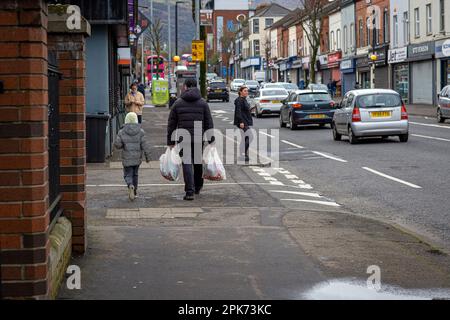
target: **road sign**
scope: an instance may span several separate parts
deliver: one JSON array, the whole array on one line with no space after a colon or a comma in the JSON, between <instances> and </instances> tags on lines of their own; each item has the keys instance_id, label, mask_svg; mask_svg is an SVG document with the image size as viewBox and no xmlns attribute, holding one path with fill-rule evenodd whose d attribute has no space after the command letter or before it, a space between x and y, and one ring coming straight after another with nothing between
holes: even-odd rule
<instances>
[{"instance_id":1,"label":"road sign","mask_svg":"<svg viewBox=\"0 0 450 320\"><path fill-rule=\"evenodd\" d=\"M212 26L213 24L213 10L206 10L202 9L204 10L200 10L200 25L203 26Z\"/></svg>"},{"instance_id":2,"label":"road sign","mask_svg":"<svg viewBox=\"0 0 450 320\"><path fill-rule=\"evenodd\" d=\"M195 62L201 62L205 61L205 44L203 40L196 40L192 41L192 60Z\"/></svg>"}]
</instances>

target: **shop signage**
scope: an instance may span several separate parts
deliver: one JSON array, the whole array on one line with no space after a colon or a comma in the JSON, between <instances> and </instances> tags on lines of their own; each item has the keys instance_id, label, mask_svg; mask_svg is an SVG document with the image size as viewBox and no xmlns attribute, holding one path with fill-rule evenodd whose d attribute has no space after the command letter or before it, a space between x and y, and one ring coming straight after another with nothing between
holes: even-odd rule
<instances>
[{"instance_id":1,"label":"shop signage","mask_svg":"<svg viewBox=\"0 0 450 320\"><path fill-rule=\"evenodd\" d=\"M380 66L385 65L386 63L386 52L387 50L388 49L385 48L381 49L375 50L374 54L376 55L377 59L374 61L375 65ZM370 57L373 54L369 54L368 58L369 62L369 64L371 64L373 63Z\"/></svg>"},{"instance_id":2,"label":"shop signage","mask_svg":"<svg viewBox=\"0 0 450 320\"><path fill-rule=\"evenodd\" d=\"M321 55L320 57L319 55L319 59L320 65L322 65L323 67L323 65L327 66L328 64L328 56L326 55Z\"/></svg>"},{"instance_id":3,"label":"shop signage","mask_svg":"<svg viewBox=\"0 0 450 320\"><path fill-rule=\"evenodd\" d=\"M435 48L436 54L436 58L441 58L450 57L450 39L445 39L447 40L443 40L436 42Z\"/></svg>"},{"instance_id":4,"label":"shop signage","mask_svg":"<svg viewBox=\"0 0 450 320\"><path fill-rule=\"evenodd\" d=\"M340 69L343 70L353 69L354 67L354 60L352 59L348 60L345 60L341 61Z\"/></svg>"},{"instance_id":5,"label":"shop signage","mask_svg":"<svg viewBox=\"0 0 450 320\"><path fill-rule=\"evenodd\" d=\"M431 42L427 42L419 44L413 44L409 46L408 47L408 56L409 58L413 58L422 56L431 55L435 53L435 46L434 42L430 41Z\"/></svg>"},{"instance_id":6,"label":"shop signage","mask_svg":"<svg viewBox=\"0 0 450 320\"><path fill-rule=\"evenodd\" d=\"M200 11L200 25L203 26L212 26L213 24L213 10L203 9L201 10Z\"/></svg>"},{"instance_id":7,"label":"shop signage","mask_svg":"<svg viewBox=\"0 0 450 320\"><path fill-rule=\"evenodd\" d=\"M302 66L302 60L300 59L298 59L292 62L292 68L301 68Z\"/></svg>"},{"instance_id":8,"label":"shop signage","mask_svg":"<svg viewBox=\"0 0 450 320\"><path fill-rule=\"evenodd\" d=\"M342 53L340 52L335 52L337 53L329 54L328 57L328 67L330 68L334 68L339 66L339 61L340 61L342 57Z\"/></svg>"},{"instance_id":9,"label":"shop signage","mask_svg":"<svg viewBox=\"0 0 450 320\"><path fill-rule=\"evenodd\" d=\"M388 55L388 61L390 64L403 62L404 61L408 58L408 52L407 47L402 47L404 48L401 48L389 50Z\"/></svg>"},{"instance_id":10,"label":"shop signage","mask_svg":"<svg viewBox=\"0 0 450 320\"><path fill-rule=\"evenodd\" d=\"M310 57L306 57L302 58L303 69L309 69L310 61Z\"/></svg>"},{"instance_id":11,"label":"shop signage","mask_svg":"<svg viewBox=\"0 0 450 320\"><path fill-rule=\"evenodd\" d=\"M241 68L246 68L252 66L259 66L260 64L260 59L258 58L252 58L241 62Z\"/></svg>"},{"instance_id":12,"label":"shop signage","mask_svg":"<svg viewBox=\"0 0 450 320\"><path fill-rule=\"evenodd\" d=\"M280 63L280 69L278 70L282 71L285 71L287 68L287 64L286 63L282 63L281 65Z\"/></svg>"},{"instance_id":13,"label":"shop signage","mask_svg":"<svg viewBox=\"0 0 450 320\"><path fill-rule=\"evenodd\" d=\"M356 60L356 67L359 68L364 67L368 67L369 65L369 61L368 57L361 57Z\"/></svg>"}]
</instances>

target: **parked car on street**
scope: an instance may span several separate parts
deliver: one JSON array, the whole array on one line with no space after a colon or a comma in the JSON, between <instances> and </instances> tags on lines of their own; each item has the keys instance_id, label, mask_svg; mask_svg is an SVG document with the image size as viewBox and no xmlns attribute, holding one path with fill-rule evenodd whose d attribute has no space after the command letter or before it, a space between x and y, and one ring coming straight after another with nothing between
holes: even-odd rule
<instances>
[{"instance_id":1,"label":"parked car on street","mask_svg":"<svg viewBox=\"0 0 450 320\"><path fill-rule=\"evenodd\" d=\"M238 91L240 87L244 85L245 84L245 80L243 79L235 79L231 82L230 89L232 91Z\"/></svg>"},{"instance_id":2,"label":"parked car on street","mask_svg":"<svg viewBox=\"0 0 450 320\"><path fill-rule=\"evenodd\" d=\"M214 100L221 100L224 102L229 102L230 98L229 96L229 92L225 82L221 81L214 81L210 82L208 87L207 90L207 101Z\"/></svg>"},{"instance_id":3,"label":"parked car on street","mask_svg":"<svg viewBox=\"0 0 450 320\"><path fill-rule=\"evenodd\" d=\"M327 91L298 90L291 93L281 107L280 120L280 127L286 127L288 123L291 130L295 130L299 125L312 124L317 124L321 126L324 126L331 123L336 109L336 105Z\"/></svg>"},{"instance_id":4,"label":"parked car on street","mask_svg":"<svg viewBox=\"0 0 450 320\"><path fill-rule=\"evenodd\" d=\"M278 83L280 84L289 92L287 93L292 93L294 91L299 90L298 86L294 84L290 83L282 82Z\"/></svg>"},{"instance_id":5,"label":"parked car on street","mask_svg":"<svg viewBox=\"0 0 450 320\"><path fill-rule=\"evenodd\" d=\"M339 141L343 135L348 136L351 144L357 143L361 137L379 137L387 138L391 136L398 136L401 142L408 142L409 130L408 114L405 105L400 96L396 91L384 89L366 89L364 90L353 90L348 92L344 97L341 104L334 114L332 125L333 136L334 140Z\"/></svg>"},{"instance_id":6,"label":"parked car on street","mask_svg":"<svg viewBox=\"0 0 450 320\"><path fill-rule=\"evenodd\" d=\"M444 87L440 93L438 95L438 99L437 118L439 123L444 123L446 119L450 119L450 85L449 85L445 87Z\"/></svg>"},{"instance_id":7,"label":"parked car on street","mask_svg":"<svg viewBox=\"0 0 450 320\"><path fill-rule=\"evenodd\" d=\"M259 87L259 82L255 80L248 80L245 82L245 86L249 89L249 95L250 97L254 97L257 93L259 91L260 85Z\"/></svg>"},{"instance_id":8,"label":"parked car on street","mask_svg":"<svg viewBox=\"0 0 450 320\"><path fill-rule=\"evenodd\" d=\"M282 83L265 83L262 87L261 85L261 89L276 89L276 88L280 89L284 89L284 87L280 84Z\"/></svg>"},{"instance_id":9,"label":"parked car on street","mask_svg":"<svg viewBox=\"0 0 450 320\"><path fill-rule=\"evenodd\" d=\"M254 100L255 105L253 110L254 110L253 114L259 119L263 114L279 114L282 105L284 100L288 97L288 92L283 88L275 88L273 89L261 89L256 96Z\"/></svg>"},{"instance_id":10,"label":"parked car on street","mask_svg":"<svg viewBox=\"0 0 450 320\"><path fill-rule=\"evenodd\" d=\"M208 82L210 82L217 78L219 76L215 73L207 73L206 78Z\"/></svg>"}]
</instances>

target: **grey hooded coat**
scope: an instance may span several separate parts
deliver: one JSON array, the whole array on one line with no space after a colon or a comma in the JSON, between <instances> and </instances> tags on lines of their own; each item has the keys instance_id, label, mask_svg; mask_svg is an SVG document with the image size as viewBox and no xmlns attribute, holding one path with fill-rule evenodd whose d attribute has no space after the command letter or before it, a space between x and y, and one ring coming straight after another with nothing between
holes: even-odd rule
<instances>
[{"instance_id":1,"label":"grey hooded coat","mask_svg":"<svg viewBox=\"0 0 450 320\"><path fill-rule=\"evenodd\" d=\"M142 162L142 157L144 153L148 162L150 159L150 155L149 148L146 141L145 136L145 132L141 128L139 124L126 124L119 132L116 140L114 144L117 149L122 149L122 162L124 167L139 166Z\"/></svg>"}]
</instances>

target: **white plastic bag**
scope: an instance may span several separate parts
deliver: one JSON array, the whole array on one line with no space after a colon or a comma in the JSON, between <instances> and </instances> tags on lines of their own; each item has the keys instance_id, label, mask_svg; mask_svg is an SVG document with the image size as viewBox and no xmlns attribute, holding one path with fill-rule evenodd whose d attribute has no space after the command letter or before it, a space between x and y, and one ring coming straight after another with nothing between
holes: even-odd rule
<instances>
[{"instance_id":1,"label":"white plastic bag","mask_svg":"<svg viewBox=\"0 0 450 320\"><path fill-rule=\"evenodd\" d=\"M180 155L179 157L178 148L174 147L175 148L167 148L166 152L160 158L160 171L162 176L166 179L170 181L179 181L180 173L182 169L182 161Z\"/></svg>"},{"instance_id":2,"label":"white plastic bag","mask_svg":"<svg viewBox=\"0 0 450 320\"><path fill-rule=\"evenodd\" d=\"M226 172L217 150L214 145L209 145L204 149L203 162L203 178L208 180L215 181L219 181L226 180Z\"/></svg>"}]
</instances>

